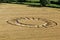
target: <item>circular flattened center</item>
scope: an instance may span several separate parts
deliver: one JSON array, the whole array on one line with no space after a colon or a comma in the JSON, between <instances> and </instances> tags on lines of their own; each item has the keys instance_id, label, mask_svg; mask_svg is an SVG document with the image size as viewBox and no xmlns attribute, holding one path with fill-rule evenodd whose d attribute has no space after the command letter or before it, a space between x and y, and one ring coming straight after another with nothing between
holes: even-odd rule
<instances>
[{"instance_id":1,"label":"circular flattened center","mask_svg":"<svg viewBox=\"0 0 60 40\"><path fill-rule=\"evenodd\" d=\"M17 21L20 23L27 24L37 25L41 25L45 23L44 21L36 19L32 20L34 19L26 20L22 19Z\"/></svg>"}]
</instances>

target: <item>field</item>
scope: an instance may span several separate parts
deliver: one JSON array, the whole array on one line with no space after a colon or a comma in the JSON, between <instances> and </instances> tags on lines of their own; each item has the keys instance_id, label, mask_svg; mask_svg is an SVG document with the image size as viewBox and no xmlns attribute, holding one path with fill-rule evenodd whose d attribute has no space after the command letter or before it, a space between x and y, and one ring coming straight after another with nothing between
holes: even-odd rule
<instances>
[{"instance_id":1,"label":"field","mask_svg":"<svg viewBox=\"0 0 60 40\"><path fill-rule=\"evenodd\" d=\"M2 3L4 4L0 4L0 40L60 40L60 9L56 8L42 7L30 7L27 5L23 5L19 4L21 5L17 4L12 4ZM46 28L42 26L43 27L37 27L39 28L35 27L31 27L31 28L26 26L24 27L19 26L17 25L13 25L6 22L9 20L11 21L13 19L20 18L21 17L30 17L28 18L32 17L36 18L37 17L50 20L54 21L58 24L56 25L51 27L49 26ZM38 24L38 23L39 22L35 21L31 24L35 24L33 23ZM25 23L29 24L27 22L29 21L25 22ZM41 24L44 22L39 23ZM13 23L15 23L14 21ZM50 25L52 25L51 23ZM44 20L43 19L43 21L44 21Z\"/></svg>"}]
</instances>

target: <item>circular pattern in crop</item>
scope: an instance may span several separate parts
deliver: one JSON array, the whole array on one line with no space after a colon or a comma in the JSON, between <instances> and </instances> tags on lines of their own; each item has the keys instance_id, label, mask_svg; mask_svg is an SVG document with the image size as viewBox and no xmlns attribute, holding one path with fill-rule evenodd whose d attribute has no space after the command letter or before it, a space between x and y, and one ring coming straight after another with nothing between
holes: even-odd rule
<instances>
[{"instance_id":1,"label":"circular pattern in crop","mask_svg":"<svg viewBox=\"0 0 60 40\"><path fill-rule=\"evenodd\" d=\"M46 19L45 18L33 17L19 17L21 18L17 18L5 21L9 24L14 25L16 25L22 27L32 27L30 28L34 27L38 28L43 27L47 28L48 27L52 27L57 25L57 23L55 21Z\"/></svg>"}]
</instances>

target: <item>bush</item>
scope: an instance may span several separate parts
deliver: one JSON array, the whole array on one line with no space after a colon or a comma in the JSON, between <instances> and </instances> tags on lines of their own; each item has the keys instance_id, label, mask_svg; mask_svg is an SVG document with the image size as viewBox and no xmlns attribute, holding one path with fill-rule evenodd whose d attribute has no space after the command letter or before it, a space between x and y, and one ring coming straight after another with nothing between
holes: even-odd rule
<instances>
[{"instance_id":1,"label":"bush","mask_svg":"<svg viewBox=\"0 0 60 40\"><path fill-rule=\"evenodd\" d=\"M45 5L50 4L49 0L40 0L41 7L42 6L47 6Z\"/></svg>"}]
</instances>

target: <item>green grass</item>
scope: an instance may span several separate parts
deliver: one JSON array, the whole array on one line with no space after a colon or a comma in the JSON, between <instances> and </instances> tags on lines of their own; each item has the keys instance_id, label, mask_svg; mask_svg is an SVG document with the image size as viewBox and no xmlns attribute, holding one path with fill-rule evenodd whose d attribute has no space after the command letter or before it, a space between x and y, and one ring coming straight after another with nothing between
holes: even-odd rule
<instances>
[{"instance_id":1,"label":"green grass","mask_svg":"<svg viewBox=\"0 0 60 40\"><path fill-rule=\"evenodd\" d=\"M53 7L60 8L60 5L54 4L50 4L51 8L53 5Z\"/></svg>"},{"instance_id":2,"label":"green grass","mask_svg":"<svg viewBox=\"0 0 60 40\"><path fill-rule=\"evenodd\" d=\"M26 2L23 4L32 5L40 5L40 3L32 3Z\"/></svg>"}]
</instances>

